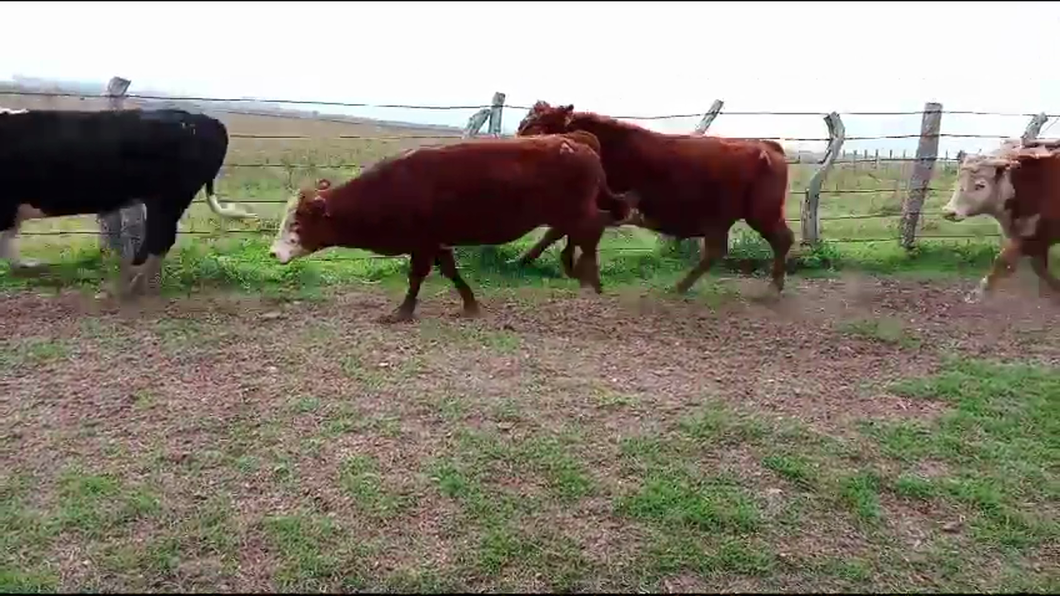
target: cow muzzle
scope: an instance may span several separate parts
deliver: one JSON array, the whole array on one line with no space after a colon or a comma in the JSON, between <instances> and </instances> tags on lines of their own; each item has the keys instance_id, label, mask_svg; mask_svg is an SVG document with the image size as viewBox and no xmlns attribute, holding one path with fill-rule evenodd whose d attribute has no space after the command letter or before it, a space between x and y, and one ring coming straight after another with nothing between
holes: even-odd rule
<instances>
[{"instance_id":1,"label":"cow muzzle","mask_svg":"<svg viewBox=\"0 0 1060 596\"><path fill-rule=\"evenodd\" d=\"M282 264L287 264L292 259L293 255L291 250L285 247L272 246L270 250L270 255Z\"/></svg>"}]
</instances>

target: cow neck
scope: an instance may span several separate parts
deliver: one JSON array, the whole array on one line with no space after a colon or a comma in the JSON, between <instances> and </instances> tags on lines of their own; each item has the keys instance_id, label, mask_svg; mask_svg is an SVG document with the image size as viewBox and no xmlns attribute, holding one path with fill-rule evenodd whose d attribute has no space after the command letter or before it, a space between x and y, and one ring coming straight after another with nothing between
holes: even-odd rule
<instances>
[{"instance_id":1,"label":"cow neck","mask_svg":"<svg viewBox=\"0 0 1060 596\"><path fill-rule=\"evenodd\" d=\"M588 132L596 136L601 146L601 157L608 176L608 184L615 192L625 192L631 189L632 181L641 175L641 165L650 157L644 149L654 135L651 131L635 125L592 113L577 113L572 117L569 128Z\"/></svg>"},{"instance_id":2,"label":"cow neck","mask_svg":"<svg viewBox=\"0 0 1060 596\"><path fill-rule=\"evenodd\" d=\"M373 235L377 230L380 217L371 200L366 201L361 199L369 194L375 177L370 174L362 173L361 175L351 179L342 185L318 193L325 201L328 215L320 221L321 236L331 246L342 246L350 240Z\"/></svg>"}]
</instances>

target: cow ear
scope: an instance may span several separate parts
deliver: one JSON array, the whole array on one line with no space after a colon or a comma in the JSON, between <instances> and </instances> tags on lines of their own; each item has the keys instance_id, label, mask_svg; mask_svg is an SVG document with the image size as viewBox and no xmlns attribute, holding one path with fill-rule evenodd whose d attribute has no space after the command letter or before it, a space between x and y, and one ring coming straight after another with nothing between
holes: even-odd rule
<instances>
[{"instance_id":1,"label":"cow ear","mask_svg":"<svg viewBox=\"0 0 1060 596\"><path fill-rule=\"evenodd\" d=\"M573 104L569 104L561 107L560 110L564 117L564 125L569 126L572 120L573 116Z\"/></svg>"},{"instance_id":2,"label":"cow ear","mask_svg":"<svg viewBox=\"0 0 1060 596\"><path fill-rule=\"evenodd\" d=\"M318 194L316 194L307 203L307 209L310 214L315 217L321 217L325 218L329 216L328 207L326 199Z\"/></svg>"}]
</instances>

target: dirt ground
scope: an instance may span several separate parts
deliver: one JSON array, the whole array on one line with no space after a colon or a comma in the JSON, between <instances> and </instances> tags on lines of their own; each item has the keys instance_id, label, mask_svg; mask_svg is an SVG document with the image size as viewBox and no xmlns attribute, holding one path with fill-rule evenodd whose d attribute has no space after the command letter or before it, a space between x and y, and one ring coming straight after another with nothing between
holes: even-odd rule
<instances>
[{"instance_id":1,"label":"dirt ground","mask_svg":"<svg viewBox=\"0 0 1060 596\"><path fill-rule=\"evenodd\" d=\"M527 290L481 294L485 315L477 320L458 319L459 300L446 285L423 292L415 323L384 326L375 321L398 303L396 294L349 287L319 300L283 301L213 292L162 301L139 315L79 293L16 292L0 296L0 330L7 354L0 362L0 412L4 468L36 478L32 506L43 511L59 502L58 480L72 464L114 475L127 485L149 481L162 500L162 518L137 521L108 540L75 539L50 546L60 589L170 589L273 590L285 584L278 577L285 551L256 531L263 518L312 506L377 548L360 570L368 578L391 577L425 567L447 568L460 558L462 535L451 527L456 508L416 472L448 451L457 427L514 438L579 431L589 467L599 482L622 485L621 466L607 457L623 438L663 428L709 399L778 420L792 420L828 437L853 434L858 418L930 418L940 403L899 397L884 389L890 381L932 373L948 355L1027 360L1060 365L1060 303L1041 297L1033 283L1010 283L995 297L974 306L961 300L975 281L958 284L845 275L842 279L790 279L788 294L777 302L762 299L764 279L725 279L710 296L684 299L636 290L609 290L602 296ZM230 497L239 544L226 555L196 550L149 582L101 554L115 544L158 534L168 519L180 521L218 491ZM632 555L633 532L597 499L586 498L570 510L556 504L534 518L556 522L599 566L604 553ZM418 498L400 515L369 523L335 481L336 470L352 455L371 456L388 491ZM792 580L725 580L717 586L680 574L664 579L659 590L829 587ZM539 576L503 570L457 581L479 589L552 589ZM621 586L622 582L606 574L576 585L581 589ZM525 476L512 477L522 495L544 490ZM281 466L295 471L296 486L275 480ZM743 451L736 447L726 454L738 468Z\"/></svg>"}]
</instances>

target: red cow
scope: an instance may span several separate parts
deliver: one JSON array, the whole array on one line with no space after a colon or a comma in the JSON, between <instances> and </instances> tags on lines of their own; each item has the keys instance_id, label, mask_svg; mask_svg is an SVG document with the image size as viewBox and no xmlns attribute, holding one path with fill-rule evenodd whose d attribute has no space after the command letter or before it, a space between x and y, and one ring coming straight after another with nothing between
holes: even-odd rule
<instances>
[{"instance_id":1,"label":"red cow","mask_svg":"<svg viewBox=\"0 0 1060 596\"><path fill-rule=\"evenodd\" d=\"M598 156L601 152L601 148L599 140L594 134L581 130L575 130L563 134L562 136L583 144L591 148Z\"/></svg>"},{"instance_id":2,"label":"red cow","mask_svg":"<svg viewBox=\"0 0 1060 596\"><path fill-rule=\"evenodd\" d=\"M640 126L590 112L574 112L572 105L553 107L539 100L520 124L517 135L554 134L581 130L592 133L599 141L609 187L619 193L632 192L637 213L623 221L676 237L702 237L701 260L674 289L685 293L728 249L728 229L741 218L769 242L774 254L772 280L777 292L783 291L785 277L785 261L795 236L783 218L788 186L788 171L784 150L778 143L771 141L725 139L716 137L656 133ZM518 260L525 264L538 257L548 245L563 237L559 230L550 229L539 242Z\"/></svg>"},{"instance_id":3,"label":"red cow","mask_svg":"<svg viewBox=\"0 0 1060 596\"><path fill-rule=\"evenodd\" d=\"M1060 242L1060 142L1030 141L1022 145L1017 142L1006 142L991 156L966 156L961 162L958 180L951 199L943 209L943 217L953 222L980 215L990 215L998 221L1004 233L1003 246L990 271L981 281L977 289L965 299L969 302L976 302L995 288L997 282L1014 270L1021 256L1029 257L1033 269L1041 281L1055 296L1060 297L1060 281L1048 271L1048 253L1051 246Z\"/></svg>"},{"instance_id":4,"label":"red cow","mask_svg":"<svg viewBox=\"0 0 1060 596\"><path fill-rule=\"evenodd\" d=\"M303 189L289 203L286 214L270 251L281 263L333 246L365 249L384 255L410 254L409 290L402 304L386 321L411 320L421 284L434 265L452 282L462 298L466 315L477 315L480 309L468 284L458 275L452 246L502 244L516 240L543 224L563 231L583 252L576 265L564 263L568 274L601 293L596 249L605 226L611 221L625 217L630 207L609 191L600 158L589 147L558 135L529 138L470 140L451 145L417 149L379 163L337 187L322 179L314 189Z\"/></svg>"}]
</instances>

